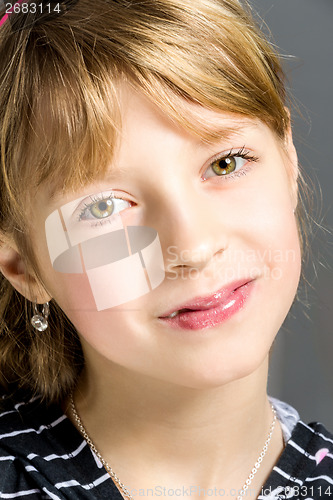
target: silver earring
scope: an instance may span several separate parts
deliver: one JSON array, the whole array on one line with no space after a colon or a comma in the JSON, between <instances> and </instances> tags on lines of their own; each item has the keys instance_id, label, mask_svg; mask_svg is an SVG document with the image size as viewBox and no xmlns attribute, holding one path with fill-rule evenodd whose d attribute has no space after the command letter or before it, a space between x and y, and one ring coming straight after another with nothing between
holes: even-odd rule
<instances>
[{"instance_id":1,"label":"silver earring","mask_svg":"<svg viewBox=\"0 0 333 500\"><path fill-rule=\"evenodd\" d=\"M33 306L35 315L31 318L31 323L33 327L37 330L41 332L45 331L48 327L48 323L47 319L49 315L49 304L47 301L43 306L41 315L38 311L37 306L36 300Z\"/></svg>"}]
</instances>

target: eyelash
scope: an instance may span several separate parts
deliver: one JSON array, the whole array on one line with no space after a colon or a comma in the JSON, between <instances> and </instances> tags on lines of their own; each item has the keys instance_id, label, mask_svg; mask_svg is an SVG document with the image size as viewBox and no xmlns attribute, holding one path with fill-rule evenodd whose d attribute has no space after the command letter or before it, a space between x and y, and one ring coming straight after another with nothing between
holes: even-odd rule
<instances>
[{"instance_id":1,"label":"eyelash","mask_svg":"<svg viewBox=\"0 0 333 500\"><path fill-rule=\"evenodd\" d=\"M211 160L209 165L207 169L212 166L213 163L220 160L224 160L230 158L242 158L248 160L249 164L259 161L259 158L246 150L245 146L244 146L236 152L232 149L226 154L222 154L217 155ZM220 175L214 174L216 175L208 178L216 177L217 178L223 178L223 181L235 180L235 179L246 175L251 169L252 165L248 165L243 167L239 170L235 172L229 174L218 176Z\"/></svg>"}]
</instances>

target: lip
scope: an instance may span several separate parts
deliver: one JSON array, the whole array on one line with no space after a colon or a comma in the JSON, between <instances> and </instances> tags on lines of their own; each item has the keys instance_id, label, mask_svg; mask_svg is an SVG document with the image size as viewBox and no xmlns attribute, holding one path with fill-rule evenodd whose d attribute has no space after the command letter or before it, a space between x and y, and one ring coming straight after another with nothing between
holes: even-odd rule
<instances>
[{"instance_id":1,"label":"lip","mask_svg":"<svg viewBox=\"0 0 333 500\"><path fill-rule=\"evenodd\" d=\"M217 306L228 298L230 294L240 287L253 280L253 278L244 278L231 283L221 288L212 294L208 296L202 297L197 297L190 301L176 306L171 309L158 318L164 318L168 316L176 311L183 309L200 310L204 310L211 309Z\"/></svg>"},{"instance_id":2,"label":"lip","mask_svg":"<svg viewBox=\"0 0 333 500\"><path fill-rule=\"evenodd\" d=\"M254 286L254 278L248 278L236 281L220 289L210 296L198 297L189 302L183 303L175 307L158 318L170 327L180 329L195 330L211 328L225 321L243 308ZM180 312L176 316L169 318L170 314L181 309L189 309L188 311Z\"/></svg>"}]
</instances>

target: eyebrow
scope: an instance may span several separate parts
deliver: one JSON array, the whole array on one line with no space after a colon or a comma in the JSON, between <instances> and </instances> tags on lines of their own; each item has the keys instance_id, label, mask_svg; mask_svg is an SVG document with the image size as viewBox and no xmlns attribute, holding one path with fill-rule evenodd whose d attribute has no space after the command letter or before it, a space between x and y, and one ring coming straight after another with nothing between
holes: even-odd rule
<instances>
[{"instance_id":1,"label":"eyebrow","mask_svg":"<svg viewBox=\"0 0 333 500\"><path fill-rule=\"evenodd\" d=\"M227 141L231 139L235 136L244 134L248 129L258 129L260 124L252 119L242 119L242 123L236 123L236 121L234 125L221 125L217 123L215 124L211 123L207 124L206 133L203 133L203 141L206 142L206 141L213 144L218 142Z\"/></svg>"},{"instance_id":2,"label":"eyebrow","mask_svg":"<svg viewBox=\"0 0 333 500\"><path fill-rule=\"evenodd\" d=\"M114 170L107 170L104 177L99 179L92 180L84 185L82 185L77 189L83 190L87 186L96 182L99 180L103 183L105 179L109 182L115 181L119 179L119 170L112 169ZM49 188L48 193L48 200L55 205L59 198L60 200L64 194L62 190L62 185L55 184ZM85 195L81 194L82 195L77 195L77 198L85 197L86 196L93 195L93 192ZM73 191L74 196L76 196L75 193L75 187ZM72 199L68 201L73 201Z\"/></svg>"}]
</instances>

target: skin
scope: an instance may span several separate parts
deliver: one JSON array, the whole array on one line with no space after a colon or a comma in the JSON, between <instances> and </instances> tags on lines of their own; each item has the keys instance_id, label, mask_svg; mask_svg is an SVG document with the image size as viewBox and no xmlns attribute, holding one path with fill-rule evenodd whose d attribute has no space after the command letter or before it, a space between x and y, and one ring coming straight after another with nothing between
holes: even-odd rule
<instances>
[{"instance_id":1,"label":"skin","mask_svg":"<svg viewBox=\"0 0 333 500\"><path fill-rule=\"evenodd\" d=\"M120 95L123 125L119 149L110 170L110 177L51 201L46 188L39 191L31 213L31 236L48 293L41 293L31 276L29 285L41 304L52 297L62 308L77 328L85 354L86 366L74 395L77 408L94 443L124 483L132 488L153 488L156 484L172 488L195 485L205 488L241 489L266 441L272 418L266 392L269 349L294 300L300 276L301 258L294 210L297 203L297 158L289 131L283 144L265 123L228 113L203 110L192 104L187 105L211 126L224 130L242 128L228 137L226 132L216 144L207 144L177 126L142 94L124 85ZM98 193L109 188L129 202L121 216L124 224L151 226L159 232L167 276L159 287L138 299L102 312L88 310L91 299L85 278L56 272L50 262L45 235L40 231L48 215L57 208L85 194ZM175 331L161 323L158 317L178 304L195 297L209 295L230 282L243 277L255 277L255 286L244 308L219 326L196 331ZM216 154L240 151L244 147L259 160L239 163L247 173L233 179L214 175L210 166ZM19 291L33 301L18 250L8 243L1 252L1 269ZM268 453L251 486L258 493L283 449L281 428L277 422ZM200 497L194 492L190 498Z\"/></svg>"}]
</instances>

